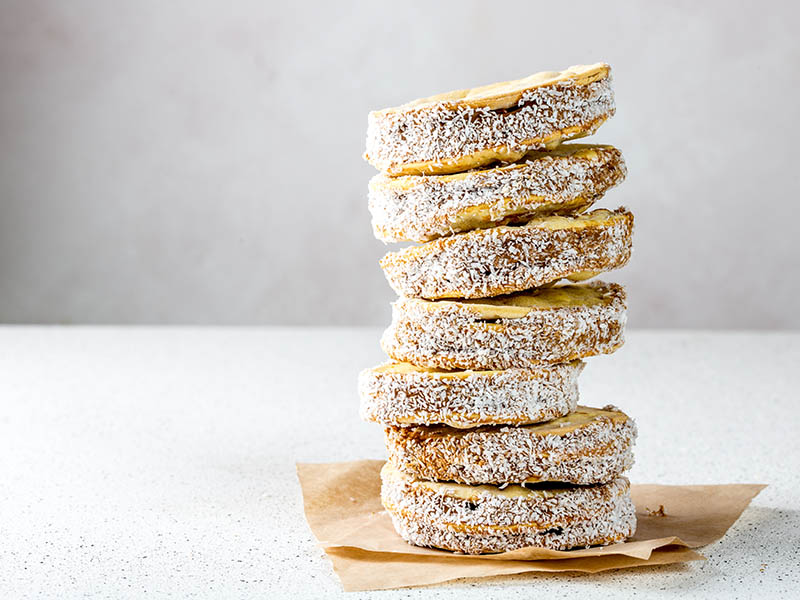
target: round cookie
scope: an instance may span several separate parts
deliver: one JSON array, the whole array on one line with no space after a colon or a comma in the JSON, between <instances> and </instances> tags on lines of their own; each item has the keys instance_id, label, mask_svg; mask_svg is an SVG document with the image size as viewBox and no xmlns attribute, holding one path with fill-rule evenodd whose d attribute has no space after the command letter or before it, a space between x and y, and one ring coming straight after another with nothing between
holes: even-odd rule
<instances>
[{"instance_id":1,"label":"round cookie","mask_svg":"<svg viewBox=\"0 0 800 600\"><path fill-rule=\"evenodd\" d=\"M499 161L516 162L528 151L556 147L561 141L590 135L615 112L609 65L602 63L591 65L577 65L560 72L541 72L523 79L493 84L472 89L455 91L413 101L401 106L369 113L365 159L374 166L390 175L455 173Z\"/></svg>"},{"instance_id":2,"label":"round cookie","mask_svg":"<svg viewBox=\"0 0 800 600\"><path fill-rule=\"evenodd\" d=\"M389 177L382 174L376 175L369 183L369 206L375 236L385 242L415 241L422 242L463 231L525 221L550 214L564 214L584 210L625 178L626 167L620 151L610 146L578 144L565 144L550 152L533 151L526 154L520 162L484 168L450 175Z\"/></svg>"},{"instance_id":3,"label":"round cookie","mask_svg":"<svg viewBox=\"0 0 800 600\"><path fill-rule=\"evenodd\" d=\"M502 489L490 485L473 486L425 481L406 476L387 463L382 470L382 503L387 510L399 535L414 545L438 548L469 554L496 553L532 546L560 550L619 542L633 535L636 528L635 508L630 496L630 483L624 476L595 486L537 486L533 489L517 485L510 485Z\"/></svg>"},{"instance_id":4,"label":"round cookie","mask_svg":"<svg viewBox=\"0 0 800 600\"><path fill-rule=\"evenodd\" d=\"M409 363L388 363L362 372L359 377L359 390L361 398L360 414L364 420L395 426L442 424L457 428L469 428L492 423L521 424L541 422L564 416L576 408L578 400L578 376L585 366L580 360L572 362L529 369L515 368L497 371L447 371L417 367Z\"/></svg>"},{"instance_id":5,"label":"round cookie","mask_svg":"<svg viewBox=\"0 0 800 600\"><path fill-rule=\"evenodd\" d=\"M527 482L557 482L585 485L607 482L623 474L634 463L632 449L637 433L635 423L625 414L611 406L601 409L579 406L573 413L547 422L518 426L492 425L469 429L457 429L441 425L404 427L389 426L385 427L385 439L390 462L399 470L415 478L473 484L501 484Z\"/></svg>"},{"instance_id":6,"label":"round cookie","mask_svg":"<svg viewBox=\"0 0 800 600\"><path fill-rule=\"evenodd\" d=\"M563 278L580 281L598 273L623 267L630 258L632 246L633 215L625 209L614 211L600 209L574 217L550 216L532 220L522 226L502 226L465 232L387 254L379 261L390 286L401 296L435 299L446 298L484 298L526 290L555 282Z\"/></svg>"},{"instance_id":7,"label":"round cookie","mask_svg":"<svg viewBox=\"0 0 800 600\"><path fill-rule=\"evenodd\" d=\"M625 294L621 285L593 282L588 284L551 287L495 298L456 301L446 300L433 301L403 297L393 303L393 321L382 336L381 347L392 359L428 368L492 370L535 367L545 364L555 364L595 355L611 353L622 345L626 315Z\"/></svg>"}]
</instances>

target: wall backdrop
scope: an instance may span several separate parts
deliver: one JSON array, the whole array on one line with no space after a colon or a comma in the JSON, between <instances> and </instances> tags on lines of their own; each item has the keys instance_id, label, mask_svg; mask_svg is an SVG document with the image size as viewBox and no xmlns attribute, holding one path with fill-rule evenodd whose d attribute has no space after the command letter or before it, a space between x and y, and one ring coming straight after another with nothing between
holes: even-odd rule
<instances>
[{"instance_id":1,"label":"wall backdrop","mask_svg":"<svg viewBox=\"0 0 800 600\"><path fill-rule=\"evenodd\" d=\"M590 140L620 146L629 164L629 180L606 196L600 206L628 205L636 215L635 252L629 267L605 277L629 286L631 326L703 328L798 328L800 287L797 217L800 54L796 3L788 2L447 2L217 2L148 0L135 2L29 0L0 3L0 321L16 323L378 324L387 324L392 294L376 262L388 248L371 236L365 186L375 171L361 159L368 111L438 92L520 77L539 71L604 60L614 67L618 114Z\"/></svg>"}]
</instances>

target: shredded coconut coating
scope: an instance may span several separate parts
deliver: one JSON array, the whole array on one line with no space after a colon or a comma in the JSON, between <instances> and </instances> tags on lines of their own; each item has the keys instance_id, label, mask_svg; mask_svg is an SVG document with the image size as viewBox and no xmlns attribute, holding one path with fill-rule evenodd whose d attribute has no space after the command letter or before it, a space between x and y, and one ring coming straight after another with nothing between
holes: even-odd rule
<instances>
[{"instance_id":1,"label":"shredded coconut coating","mask_svg":"<svg viewBox=\"0 0 800 600\"><path fill-rule=\"evenodd\" d=\"M584 485L607 482L619 476L632 466L634 461L632 450L637 434L635 423L622 412L594 414L589 421L571 427L560 419L551 423L523 426L487 426L466 430L453 429L443 426L385 427L385 439L390 461L395 468L415 478L439 481L452 481L468 484L502 484L532 481L562 482ZM604 411L614 410L607 406Z\"/></svg>"},{"instance_id":2,"label":"shredded coconut coating","mask_svg":"<svg viewBox=\"0 0 800 600\"><path fill-rule=\"evenodd\" d=\"M515 108L494 110L490 108L454 105L446 103L394 112L373 112L369 114L365 158L375 167L392 175L415 173L440 173L455 172L501 160L518 160L526 151L541 149L558 141L591 134L616 111L610 77L584 85L578 85L572 80L564 80L553 85L534 88L524 93Z\"/></svg>"},{"instance_id":3,"label":"shredded coconut coating","mask_svg":"<svg viewBox=\"0 0 800 600\"><path fill-rule=\"evenodd\" d=\"M602 292L604 301L600 304L555 307L547 309L531 310L525 317L496 319L488 323L470 303L453 301L435 302L401 297L393 305L393 321L381 338L381 347L394 360L408 362L421 367L451 369L477 369L486 370L535 367L544 364L555 364L595 355L612 353L624 343L624 328L626 321L625 293L621 285L593 282L585 285Z\"/></svg>"},{"instance_id":4,"label":"shredded coconut coating","mask_svg":"<svg viewBox=\"0 0 800 600\"><path fill-rule=\"evenodd\" d=\"M622 181L626 175L626 165L619 150L609 146L571 144L560 147L558 152L530 153L519 163L469 172L458 176L409 176L398 179L379 174L370 181L368 204L375 236L385 242L417 241L422 242L470 229L523 221L537 216L585 209Z\"/></svg>"},{"instance_id":5,"label":"shredded coconut coating","mask_svg":"<svg viewBox=\"0 0 800 600\"><path fill-rule=\"evenodd\" d=\"M587 272L597 273L622 267L629 261L632 248L633 216L627 209L621 208L613 212L601 210L571 218L553 217L534 220L523 226L503 226L466 232L387 254L380 262L389 284L398 295L431 299L448 298L484 298L526 290ZM550 226L555 219L565 224L557 227Z\"/></svg>"},{"instance_id":6,"label":"shredded coconut coating","mask_svg":"<svg viewBox=\"0 0 800 600\"><path fill-rule=\"evenodd\" d=\"M410 478L383 477L382 502L392 518L395 528L404 539L415 545L439 548L470 554L501 552L531 546L560 550L619 542L633 535L636 528L635 508L631 499L629 481L623 476L604 484L559 490L551 494L523 494L508 496L482 485L469 497L451 494L449 488L432 489Z\"/></svg>"},{"instance_id":7,"label":"shredded coconut coating","mask_svg":"<svg viewBox=\"0 0 800 600\"><path fill-rule=\"evenodd\" d=\"M579 397L577 379L584 366L580 361L531 369L514 368L500 371L467 371L464 377L454 378L447 373L426 371L396 372L369 368L359 375L360 411L362 419L388 425L398 426L444 424L457 428L467 428L490 424L522 424L542 422L564 416L576 408Z\"/></svg>"}]
</instances>

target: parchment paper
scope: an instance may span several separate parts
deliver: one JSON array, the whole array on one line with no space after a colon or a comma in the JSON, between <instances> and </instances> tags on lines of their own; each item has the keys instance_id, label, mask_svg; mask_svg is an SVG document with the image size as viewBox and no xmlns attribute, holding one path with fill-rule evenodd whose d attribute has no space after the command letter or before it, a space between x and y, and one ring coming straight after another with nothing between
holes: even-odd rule
<instances>
[{"instance_id":1,"label":"parchment paper","mask_svg":"<svg viewBox=\"0 0 800 600\"><path fill-rule=\"evenodd\" d=\"M346 591L372 590L430 584L462 577L483 577L532 571L560 572L569 571L596 572L604 570L702 560L703 556L692 549L719 539L736 520L749 503L765 486L760 484L698 485L692 486L632 485L632 494L637 510L637 533L628 542L607 546L567 551L556 551L539 548L526 548L498 554L467 556L446 551L411 546L398 536L380 502L380 471L383 461L366 460L345 463L297 464L297 471L303 493L306 517L313 532L328 555Z\"/></svg>"}]
</instances>

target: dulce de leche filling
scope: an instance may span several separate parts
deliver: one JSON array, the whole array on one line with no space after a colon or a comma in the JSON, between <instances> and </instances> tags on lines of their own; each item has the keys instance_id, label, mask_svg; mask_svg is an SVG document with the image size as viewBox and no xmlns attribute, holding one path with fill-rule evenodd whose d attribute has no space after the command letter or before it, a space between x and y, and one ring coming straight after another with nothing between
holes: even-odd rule
<instances>
[{"instance_id":1,"label":"dulce de leche filling","mask_svg":"<svg viewBox=\"0 0 800 600\"><path fill-rule=\"evenodd\" d=\"M416 301L433 311L439 306L450 304L466 305L480 319L508 319L523 318L531 312L537 310L549 310L566 307L591 306L608 303L610 300L603 290L593 286L569 285L554 287L544 287L523 292L490 298L474 299L465 299L457 301L447 300L438 300L430 301L420 299Z\"/></svg>"},{"instance_id":2,"label":"dulce de leche filling","mask_svg":"<svg viewBox=\"0 0 800 600\"><path fill-rule=\"evenodd\" d=\"M582 487L593 487L558 483L535 483L522 485L510 484L502 488L494 485L470 485L451 482L431 481L413 478L397 470L392 464L388 462L382 467L381 474L382 480L387 483L398 483L405 482L416 488L421 488L454 498L472 501L477 500L485 494L511 499L517 498L546 499L555 497Z\"/></svg>"},{"instance_id":3,"label":"dulce de leche filling","mask_svg":"<svg viewBox=\"0 0 800 600\"><path fill-rule=\"evenodd\" d=\"M562 436L601 420L610 421L615 425L625 423L629 417L621 411L595 408L583 406L578 406L576 410L562 417L541 423L524 425L519 427L539 436L548 436L553 435ZM446 436L451 437L458 437L481 431L500 430L507 425L485 425L478 428L464 430L441 425L434 425L430 426L409 428L408 434L418 438L427 439Z\"/></svg>"}]
</instances>

